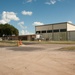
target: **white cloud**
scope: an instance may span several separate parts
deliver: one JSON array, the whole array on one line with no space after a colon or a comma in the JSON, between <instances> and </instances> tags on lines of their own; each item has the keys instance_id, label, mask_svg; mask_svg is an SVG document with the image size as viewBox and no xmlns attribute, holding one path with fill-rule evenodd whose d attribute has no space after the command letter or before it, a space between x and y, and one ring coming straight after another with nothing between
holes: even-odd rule
<instances>
[{"instance_id":1,"label":"white cloud","mask_svg":"<svg viewBox=\"0 0 75 75\"><path fill-rule=\"evenodd\" d=\"M0 24L4 24L9 23L4 20L0 20Z\"/></svg>"},{"instance_id":2,"label":"white cloud","mask_svg":"<svg viewBox=\"0 0 75 75\"><path fill-rule=\"evenodd\" d=\"M20 35L25 35L30 33L27 31L27 26L25 26L23 21L21 22L19 22L18 25L20 26L21 30L19 31L20 33Z\"/></svg>"},{"instance_id":3,"label":"white cloud","mask_svg":"<svg viewBox=\"0 0 75 75\"><path fill-rule=\"evenodd\" d=\"M23 22L19 22L18 24L22 29L26 29L28 27L24 26L24 22L22 21Z\"/></svg>"},{"instance_id":4,"label":"white cloud","mask_svg":"<svg viewBox=\"0 0 75 75\"><path fill-rule=\"evenodd\" d=\"M20 35L24 35L33 34L29 32L28 33L27 26L23 25L26 24L22 21L23 22L19 22L18 25L20 26L21 30L19 30L20 34Z\"/></svg>"},{"instance_id":5,"label":"white cloud","mask_svg":"<svg viewBox=\"0 0 75 75\"><path fill-rule=\"evenodd\" d=\"M56 0L50 0L47 2L44 3L50 5L52 4L55 4L56 2Z\"/></svg>"},{"instance_id":6,"label":"white cloud","mask_svg":"<svg viewBox=\"0 0 75 75\"><path fill-rule=\"evenodd\" d=\"M34 1L35 2L37 0L25 0L23 3L23 4L30 3Z\"/></svg>"},{"instance_id":7,"label":"white cloud","mask_svg":"<svg viewBox=\"0 0 75 75\"><path fill-rule=\"evenodd\" d=\"M27 0L27 2L32 2L32 0Z\"/></svg>"},{"instance_id":8,"label":"white cloud","mask_svg":"<svg viewBox=\"0 0 75 75\"><path fill-rule=\"evenodd\" d=\"M37 0L27 0L27 3L29 3Z\"/></svg>"},{"instance_id":9,"label":"white cloud","mask_svg":"<svg viewBox=\"0 0 75 75\"><path fill-rule=\"evenodd\" d=\"M27 35L32 34L34 33L27 32L29 31L22 29L24 30L22 30L20 35Z\"/></svg>"},{"instance_id":10,"label":"white cloud","mask_svg":"<svg viewBox=\"0 0 75 75\"><path fill-rule=\"evenodd\" d=\"M16 21L21 20L15 15L17 14L13 12L9 12L3 11L2 16L2 20L1 18L0 23L4 24L7 23L8 23L12 20Z\"/></svg>"},{"instance_id":11,"label":"white cloud","mask_svg":"<svg viewBox=\"0 0 75 75\"><path fill-rule=\"evenodd\" d=\"M45 4L50 5L52 4L49 2L45 2Z\"/></svg>"},{"instance_id":12,"label":"white cloud","mask_svg":"<svg viewBox=\"0 0 75 75\"><path fill-rule=\"evenodd\" d=\"M35 22L32 24L36 26L37 25L44 25L44 23L39 22Z\"/></svg>"},{"instance_id":13,"label":"white cloud","mask_svg":"<svg viewBox=\"0 0 75 75\"><path fill-rule=\"evenodd\" d=\"M48 5L54 4L58 1L63 1L61 0L50 0L47 2L44 3Z\"/></svg>"},{"instance_id":14,"label":"white cloud","mask_svg":"<svg viewBox=\"0 0 75 75\"><path fill-rule=\"evenodd\" d=\"M70 23L72 23L72 21L67 21Z\"/></svg>"},{"instance_id":15,"label":"white cloud","mask_svg":"<svg viewBox=\"0 0 75 75\"><path fill-rule=\"evenodd\" d=\"M31 16L32 14L32 12L30 11L24 11L26 10L22 11L23 16L24 15L28 15Z\"/></svg>"},{"instance_id":16,"label":"white cloud","mask_svg":"<svg viewBox=\"0 0 75 75\"><path fill-rule=\"evenodd\" d=\"M50 0L51 4L55 4L56 2L56 0Z\"/></svg>"},{"instance_id":17,"label":"white cloud","mask_svg":"<svg viewBox=\"0 0 75 75\"><path fill-rule=\"evenodd\" d=\"M18 25L24 25L24 24L23 20L22 22L19 22Z\"/></svg>"},{"instance_id":18,"label":"white cloud","mask_svg":"<svg viewBox=\"0 0 75 75\"><path fill-rule=\"evenodd\" d=\"M25 35L25 30L22 30L21 33L21 35Z\"/></svg>"}]
</instances>

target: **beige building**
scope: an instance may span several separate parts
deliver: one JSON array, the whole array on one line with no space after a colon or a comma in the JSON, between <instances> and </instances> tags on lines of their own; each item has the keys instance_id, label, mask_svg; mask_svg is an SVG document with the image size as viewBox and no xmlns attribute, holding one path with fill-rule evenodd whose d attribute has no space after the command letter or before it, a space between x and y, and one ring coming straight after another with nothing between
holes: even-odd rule
<instances>
[{"instance_id":1,"label":"beige building","mask_svg":"<svg viewBox=\"0 0 75 75\"><path fill-rule=\"evenodd\" d=\"M36 34L40 35L40 39L48 40L52 40L56 41L61 40L73 40L71 41L75 40L75 25L67 22L62 22L64 23L59 23L49 24L43 25L35 26L35 30Z\"/></svg>"}]
</instances>

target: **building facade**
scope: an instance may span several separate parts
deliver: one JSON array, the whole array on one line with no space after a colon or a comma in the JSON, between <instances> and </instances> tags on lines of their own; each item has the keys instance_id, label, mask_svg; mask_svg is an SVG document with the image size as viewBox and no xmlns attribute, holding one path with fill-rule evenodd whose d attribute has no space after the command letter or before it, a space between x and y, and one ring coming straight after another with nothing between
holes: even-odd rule
<instances>
[{"instance_id":1,"label":"building facade","mask_svg":"<svg viewBox=\"0 0 75 75\"><path fill-rule=\"evenodd\" d=\"M7 36L9 37L5 36L1 38L4 40L21 40L30 41L34 41L36 36L35 34L28 34L30 35L25 35L13 36Z\"/></svg>"},{"instance_id":2,"label":"building facade","mask_svg":"<svg viewBox=\"0 0 75 75\"><path fill-rule=\"evenodd\" d=\"M73 40L71 41L75 40L75 25L67 22L62 22L64 23L57 23L44 25L35 26L35 31L36 35L39 34L41 39L47 40L51 40L55 41L62 40L66 41L67 40Z\"/></svg>"},{"instance_id":3,"label":"building facade","mask_svg":"<svg viewBox=\"0 0 75 75\"><path fill-rule=\"evenodd\" d=\"M29 41L34 41L36 36L35 34L30 34L32 35L20 35L19 34L18 39Z\"/></svg>"}]
</instances>

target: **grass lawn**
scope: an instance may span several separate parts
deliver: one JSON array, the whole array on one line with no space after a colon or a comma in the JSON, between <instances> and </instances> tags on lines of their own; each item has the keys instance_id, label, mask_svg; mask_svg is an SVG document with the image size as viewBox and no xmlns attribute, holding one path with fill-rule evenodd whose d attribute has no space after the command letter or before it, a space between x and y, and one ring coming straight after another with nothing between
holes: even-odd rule
<instances>
[{"instance_id":1,"label":"grass lawn","mask_svg":"<svg viewBox=\"0 0 75 75\"><path fill-rule=\"evenodd\" d=\"M70 46L68 47L64 47L58 50L63 51L75 51L75 46Z\"/></svg>"},{"instance_id":2,"label":"grass lawn","mask_svg":"<svg viewBox=\"0 0 75 75\"><path fill-rule=\"evenodd\" d=\"M75 41L21 41L25 44L27 43L38 44L75 44ZM17 46L17 40L13 41L0 41L0 47L3 46L10 46L8 47L13 46Z\"/></svg>"},{"instance_id":3,"label":"grass lawn","mask_svg":"<svg viewBox=\"0 0 75 75\"><path fill-rule=\"evenodd\" d=\"M17 41L0 41L0 47L9 47L7 46L12 47L17 46Z\"/></svg>"},{"instance_id":4,"label":"grass lawn","mask_svg":"<svg viewBox=\"0 0 75 75\"><path fill-rule=\"evenodd\" d=\"M25 43L32 43L45 44L75 44L75 41L22 41Z\"/></svg>"}]
</instances>

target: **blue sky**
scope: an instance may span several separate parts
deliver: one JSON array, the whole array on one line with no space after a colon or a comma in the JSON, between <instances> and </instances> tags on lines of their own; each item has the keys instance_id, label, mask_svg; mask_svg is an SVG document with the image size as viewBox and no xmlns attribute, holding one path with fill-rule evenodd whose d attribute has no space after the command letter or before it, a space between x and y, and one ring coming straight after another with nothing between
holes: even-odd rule
<instances>
[{"instance_id":1,"label":"blue sky","mask_svg":"<svg viewBox=\"0 0 75 75\"><path fill-rule=\"evenodd\" d=\"M35 25L51 24L52 23L67 22L69 22L75 24L75 0L0 0L0 23L4 24L7 23L8 23L14 26L19 30L19 34L22 35L35 33Z\"/></svg>"}]
</instances>

